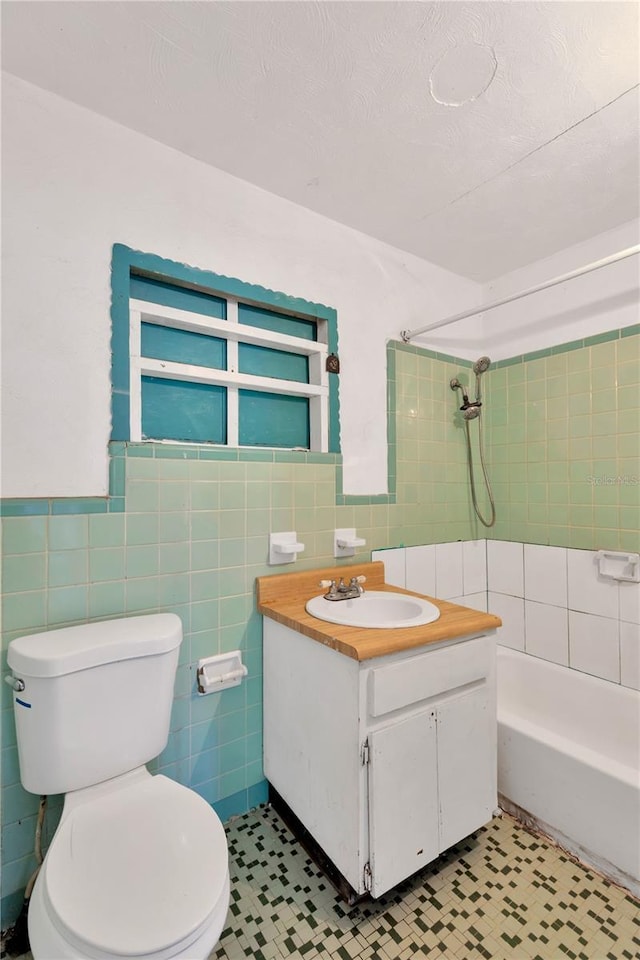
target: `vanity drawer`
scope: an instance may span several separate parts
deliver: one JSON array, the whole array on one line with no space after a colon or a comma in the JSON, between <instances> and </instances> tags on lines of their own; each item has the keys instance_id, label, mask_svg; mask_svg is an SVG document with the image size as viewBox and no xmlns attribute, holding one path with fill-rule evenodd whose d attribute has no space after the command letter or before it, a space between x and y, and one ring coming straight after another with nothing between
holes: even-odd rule
<instances>
[{"instance_id":1,"label":"vanity drawer","mask_svg":"<svg viewBox=\"0 0 640 960\"><path fill-rule=\"evenodd\" d=\"M435 650L391 664L372 669L368 677L368 692L369 714L376 717L452 690L467 684L484 679L490 674L493 645L487 637L481 637Z\"/></svg>"}]
</instances>

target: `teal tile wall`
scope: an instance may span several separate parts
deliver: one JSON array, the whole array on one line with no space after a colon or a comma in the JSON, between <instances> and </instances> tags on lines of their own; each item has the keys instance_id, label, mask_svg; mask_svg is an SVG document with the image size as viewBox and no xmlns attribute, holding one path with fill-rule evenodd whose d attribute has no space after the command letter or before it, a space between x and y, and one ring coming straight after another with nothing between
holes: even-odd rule
<instances>
[{"instance_id":1,"label":"teal tile wall","mask_svg":"<svg viewBox=\"0 0 640 960\"><path fill-rule=\"evenodd\" d=\"M390 348L395 357L389 365L389 394L392 413L389 429L389 463L390 485L395 484L397 502L389 539L391 545L411 545L472 539L484 534L471 509L465 470L465 444L460 422L456 415L457 401L449 386L450 379L457 375L462 382L468 380L470 363L409 345L395 344Z\"/></svg>"},{"instance_id":2,"label":"teal tile wall","mask_svg":"<svg viewBox=\"0 0 640 960\"><path fill-rule=\"evenodd\" d=\"M617 549L637 552L640 545L640 337L637 326L504 361L485 375L485 403L486 445L497 508L497 523L486 535L500 539L588 549Z\"/></svg>"},{"instance_id":3,"label":"teal tile wall","mask_svg":"<svg viewBox=\"0 0 640 960\"><path fill-rule=\"evenodd\" d=\"M306 548L295 569L331 564L334 527L355 527L368 544L353 562L368 560L371 549L485 537L470 508L464 437L449 379L472 379L469 362L396 342L388 347L388 436L389 494L352 497L343 494L341 458L337 455L211 449L177 445L112 443L110 499L4 501L2 528L3 673L8 641L22 634L100 618L163 610L177 612L186 632L178 672L169 743L152 767L192 787L216 807L223 820L264 798L262 762L261 622L254 607L254 578L283 570L267 566L269 531L295 529ZM496 493L498 521L492 535L502 538L574 546L637 549L637 485L591 483L583 476L638 476L638 330L528 358L497 364L485 377L487 455ZM10 690L2 683L3 901L5 923L14 918L34 862L31 855L37 799L20 787ZM239 688L200 698L194 691L193 665L201 656L241 648L250 675ZM60 811L60 798L54 798L47 832L51 835Z\"/></svg>"},{"instance_id":4,"label":"teal tile wall","mask_svg":"<svg viewBox=\"0 0 640 960\"><path fill-rule=\"evenodd\" d=\"M355 527L368 544L354 561L369 559L371 548L469 536L462 500L464 485L458 485L459 505L429 502L446 469L435 462L451 465L458 458L457 437L447 423L445 380L451 373L446 362L402 348L390 347L389 433L392 438L394 495L351 497L343 495L340 456L276 451L236 451L174 445L113 443L111 449L112 500L104 500L11 502L2 523L4 561L2 575L4 672L8 642L19 635L95 619L168 610L181 616L184 630L168 746L151 768L192 787L217 809L223 820L264 798L262 759L262 623L254 608L254 578L284 570L267 566L269 531L295 529L306 548L295 569L333 564L333 532L336 527ZM10 689L1 683L3 747L3 902L8 920L19 909L23 889L34 866L32 848L37 798L23 791L19 781ZM249 673L241 687L201 698L195 693L193 665L200 657L240 648ZM61 798L55 798L48 829L51 836L59 815ZM418 456L430 462L429 470L419 468ZM112 511L114 499L125 508Z\"/></svg>"}]
</instances>

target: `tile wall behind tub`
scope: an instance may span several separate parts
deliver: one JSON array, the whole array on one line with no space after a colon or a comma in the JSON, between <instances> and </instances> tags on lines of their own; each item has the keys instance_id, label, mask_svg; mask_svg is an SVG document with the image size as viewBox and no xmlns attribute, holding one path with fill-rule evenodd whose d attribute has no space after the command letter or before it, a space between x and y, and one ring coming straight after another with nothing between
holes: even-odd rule
<instances>
[{"instance_id":1,"label":"tile wall behind tub","mask_svg":"<svg viewBox=\"0 0 640 960\"><path fill-rule=\"evenodd\" d=\"M389 379L390 396L397 396L396 427L389 430L390 450L390 485L397 483L397 499L400 509L399 528L393 531L389 544L418 545L471 539L485 534L473 515L466 471L466 446L460 418L456 415L459 404L449 385L452 376L468 383L470 363L441 355L407 344L394 344L390 346Z\"/></svg>"},{"instance_id":2,"label":"tile wall behind tub","mask_svg":"<svg viewBox=\"0 0 640 960\"><path fill-rule=\"evenodd\" d=\"M588 549L617 549L637 552L640 545L640 337L637 326L498 363L484 377L487 458L497 506L496 527L486 532L488 538Z\"/></svg>"},{"instance_id":3,"label":"tile wall behind tub","mask_svg":"<svg viewBox=\"0 0 640 960\"><path fill-rule=\"evenodd\" d=\"M497 614L504 621L496 636L499 644L632 688L640 689L640 583L609 580L599 576L595 551L571 549L542 545L480 539L476 540L373 551L372 559L385 563L385 579L389 583L435 597Z\"/></svg>"},{"instance_id":4,"label":"tile wall behind tub","mask_svg":"<svg viewBox=\"0 0 640 960\"><path fill-rule=\"evenodd\" d=\"M370 549L391 544L471 538L460 438L451 421L451 394L447 381L458 369L451 361L436 358L414 348L389 345L389 423L391 486L398 497L343 497L339 459L288 452L257 451L238 453L156 444L116 445L111 474L125 483L124 513L81 513L47 516L7 516L3 521L3 672L6 668L6 646L13 637L88 620L159 611L175 611L182 619L184 631L168 747L153 767L196 790L218 809L223 819L263 798L262 743L262 623L254 608L254 577L285 570L266 566L269 531L295 530L306 548L295 569L333 564L334 527L355 527L368 544L358 558L368 561ZM26 881L34 867L32 851L37 797L24 792L20 784L10 690L2 683L3 884L4 922L10 922L19 910ZM249 672L245 683L221 694L199 697L194 691L193 666L199 658L240 647ZM53 801L47 832L51 835L60 810L60 798ZM50 510L71 509L64 501L51 501Z\"/></svg>"},{"instance_id":5,"label":"tile wall behind tub","mask_svg":"<svg viewBox=\"0 0 640 960\"><path fill-rule=\"evenodd\" d=\"M488 608L503 619L503 626L498 633L498 642L513 648L625 686L640 689L640 584L603 578L599 575L596 551L503 541L487 540Z\"/></svg>"}]
</instances>

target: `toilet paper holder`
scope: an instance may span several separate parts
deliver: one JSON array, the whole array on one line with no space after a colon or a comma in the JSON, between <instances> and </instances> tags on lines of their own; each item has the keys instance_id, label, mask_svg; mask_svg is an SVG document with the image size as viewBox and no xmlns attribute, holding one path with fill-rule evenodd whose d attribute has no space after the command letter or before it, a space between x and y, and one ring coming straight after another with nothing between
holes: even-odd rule
<instances>
[{"instance_id":1,"label":"toilet paper holder","mask_svg":"<svg viewBox=\"0 0 640 960\"><path fill-rule=\"evenodd\" d=\"M201 659L197 663L197 670L196 674L198 695L204 695L220 691L239 685L248 672L247 667L243 664L241 651L238 650Z\"/></svg>"}]
</instances>

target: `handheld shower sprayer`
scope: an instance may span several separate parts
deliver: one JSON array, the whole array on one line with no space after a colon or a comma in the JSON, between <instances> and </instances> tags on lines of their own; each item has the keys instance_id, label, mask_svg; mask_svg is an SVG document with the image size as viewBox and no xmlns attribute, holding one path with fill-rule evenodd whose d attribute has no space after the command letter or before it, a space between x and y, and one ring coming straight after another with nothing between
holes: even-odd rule
<instances>
[{"instance_id":1,"label":"handheld shower sprayer","mask_svg":"<svg viewBox=\"0 0 640 960\"><path fill-rule=\"evenodd\" d=\"M476 375L486 372L490 365L491 361L489 357L484 356L478 359L473 365L473 370Z\"/></svg>"},{"instance_id":2,"label":"handheld shower sprayer","mask_svg":"<svg viewBox=\"0 0 640 960\"><path fill-rule=\"evenodd\" d=\"M475 401L471 402L458 378L451 378L450 387L453 391L460 390L463 400L460 410L465 422L469 473L473 506L476 514L484 526L491 527L495 522L495 506L488 476L485 465L482 437L482 424L479 418L478 432L478 438L480 458L482 469L491 509L491 520L485 520L480 511L477 503L473 467L473 461L469 428L469 421L480 417L482 404L480 380L483 373L487 371L491 362L489 357L482 356L471 366L476 379L475 389L476 393Z\"/></svg>"},{"instance_id":3,"label":"handheld shower sprayer","mask_svg":"<svg viewBox=\"0 0 640 960\"><path fill-rule=\"evenodd\" d=\"M489 357L484 356L478 359L473 365L473 371L476 377L476 403L481 403L480 376L487 371L491 362Z\"/></svg>"}]
</instances>

